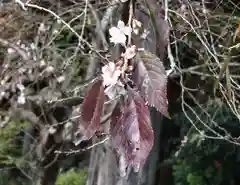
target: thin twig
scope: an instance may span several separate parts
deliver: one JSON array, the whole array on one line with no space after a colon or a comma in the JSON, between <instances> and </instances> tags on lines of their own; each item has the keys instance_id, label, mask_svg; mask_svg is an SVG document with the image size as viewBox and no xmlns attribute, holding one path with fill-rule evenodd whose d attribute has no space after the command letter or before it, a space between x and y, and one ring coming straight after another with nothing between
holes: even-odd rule
<instances>
[{"instance_id":1,"label":"thin twig","mask_svg":"<svg viewBox=\"0 0 240 185\"><path fill-rule=\"evenodd\" d=\"M111 138L107 137L106 138L92 145L85 148L76 150L64 151L55 151L55 153L60 154L64 154L69 155L78 153L83 152L85 152L95 147L105 143L105 142Z\"/></svg>"},{"instance_id":2,"label":"thin twig","mask_svg":"<svg viewBox=\"0 0 240 185\"><path fill-rule=\"evenodd\" d=\"M11 43L8 41L4 39L0 38L0 45L3 45L4 47L8 47L13 49L20 54L23 59L25 60L29 60L29 57L27 55L26 51L25 51L21 48L16 45Z\"/></svg>"}]
</instances>

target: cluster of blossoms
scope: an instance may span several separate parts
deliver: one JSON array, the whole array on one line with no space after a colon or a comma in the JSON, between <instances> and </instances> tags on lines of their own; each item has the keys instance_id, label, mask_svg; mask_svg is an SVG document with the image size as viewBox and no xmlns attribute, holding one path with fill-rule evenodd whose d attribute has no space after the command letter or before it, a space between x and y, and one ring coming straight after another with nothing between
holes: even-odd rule
<instances>
[{"instance_id":1,"label":"cluster of blossoms","mask_svg":"<svg viewBox=\"0 0 240 185\"><path fill-rule=\"evenodd\" d=\"M133 30L130 26L126 26L122 20L118 21L117 27L113 27L109 29L110 38L110 42L114 43L116 46L116 44L120 44L125 47L125 52L120 56L122 57L116 65L114 62L110 62L106 65L102 67L102 71L103 83L106 88L105 89L105 93L110 99L114 99L118 95L125 94L124 84L119 80L120 76L123 75L129 66L126 66L129 59L132 59L136 54L136 46L134 45L127 47L126 46L127 36L130 36Z\"/></svg>"}]
</instances>

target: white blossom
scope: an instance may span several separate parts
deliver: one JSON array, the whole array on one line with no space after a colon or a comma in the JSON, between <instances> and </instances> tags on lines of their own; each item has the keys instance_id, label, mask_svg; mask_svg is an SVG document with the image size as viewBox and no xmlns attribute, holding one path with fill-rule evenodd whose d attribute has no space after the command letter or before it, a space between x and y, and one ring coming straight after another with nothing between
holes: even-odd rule
<instances>
[{"instance_id":1,"label":"white blossom","mask_svg":"<svg viewBox=\"0 0 240 185\"><path fill-rule=\"evenodd\" d=\"M46 27L45 27L44 23L41 23L38 29L39 32L45 32L46 31Z\"/></svg>"},{"instance_id":2,"label":"white blossom","mask_svg":"<svg viewBox=\"0 0 240 185\"><path fill-rule=\"evenodd\" d=\"M20 48L26 50L27 50L27 48L25 44L24 43L20 45Z\"/></svg>"},{"instance_id":3,"label":"white blossom","mask_svg":"<svg viewBox=\"0 0 240 185\"><path fill-rule=\"evenodd\" d=\"M46 63L43 59L41 60L39 65L41 66L39 67L43 67L47 64Z\"/></svg>"},{"instance_id":4,"label":"white blossom","mask_svg":"<svg viewBox=\"0 0 240 185\"><path fill-rule=\"evenodd\" d=\"M3 91L0 93L0 97L4 97L6 93L7 92Z\"/></svg>"},{"instance_id":5,"label":"white blossom","mask_svg":"<svg viewBox=\"0 0 240 185\"><path fill-rule=\"evenodd\" d=\"M35 43L31 43L30 46L32 50L36 50L36 46Z\"/></svg>"},{"instance_id":6,"label":"white blossom","mask_svg":"<svg viewBox=\"0 0 240 185\"><path fill-rule=\"evenodd\" d=\"M118 83L118 79L121 73L121 70L117 68L116 67L115 63L111 62L108 63L108 64L102 67L102 72L103 82L104 86L114 85Z\"/></svg>"},{"instance_id":7,"label":"white blossom","mask_svg":"<svg viewBox=\"0 0 240 185\"><path fill-rule=\"evenodd\" d=\"M25 97L23 93L21 93L19 97L18 95L17 103L20 104L25 104L26 102L26 101Z\"/></svg>"},{"instance_id":8,"label":"white blossom","mask_svg":"<svg viewBox=\"0 0 240 185\"><path fill-rule=\"evenodd\" d=\"M58 34L59 31L56 29L54 29L53 32L54 35Z\"/></svg>"},{"instance_id":9,"label":"white blossom","mask_svg":"<svg viewBox=\"0 0 240 185\"><path fill-rule=\"evenodd\" d=\"M19 104L25 104L26 100L23 92L25 88L24 85L20 84L17 84L16 86L20 91L21 92L19 97L18 95L17 102Z\"/></svg>"},{"instance_id":10,"label":"white blossom","mask_svg":"<svg viewBox=\"0 0 240 185\"><path fill-rule=\"evenodd\" d=\"M59 83L61 83L65 80L65 76L59 76L57 79L58 84Z\"/></svg>"},{"instance_id":11,"label":"white blossom","mask_svg":"<svg viewBox=\"0 0 240 185\"><path fill-rule=\"evenodd\" d=\"M57 19L57 24L61 24L63 22L59 19Z\"/></svg>"},{"instance_id":12,"label":"white blossom","mask_svg":"<svg viewBox=\"0 0 240 185\"><path fill-rule=\"evenodd\" d=\"M22 92L25 88L22 84L17 84L16 87Z\"/></svg>"},{"instance_id":13,"label":"white blossom","mask_svg":"<svg viewBox=\"0 0 240 185\"><path fill-rule=\"evenodd\" d=\"M136 47L137 46L133 45L132 46L127 48L124 54L121 55L127 59L132 59L136 54Z\"/></svg>"},{"instance_id":14,"label":"white blossom","mask_svg":"<svg viewBox=\"0 0 240 185\"><path fill-rule=\"evenodd\" d=\"M111 42L115 44L121 44L125 45L126 39L126 35L130 35L132 31L132 28L128 26L125 26L124 22L120 20L119 22L118 20L118 23L117 27L113 27L109 29L109 33L111 37L110 39L110 43Z\"/></svg>"},{"instance_id":15,"label":"white blossom","mask_svg":"<svg viewBox=\"0 0 240 185\"><path fill-rule=\"evenodd\" d=\"M16 44L16 45L20 46L21 42L21 40L18 40Z\"/></svg>"},{"instance_id":16,"label":"white blossom","mask_svg":"<svg viewBox=\"0 0 240 185\"><path fill-rule=\"evenodd\" d=\"M52 66L48 66L46 69L46 71L50 73L54 71L54 67Z\"/></svg>"},{"instance_id":17,"label":"white blossom","mask_svg":"<svg viewBox=\"0 0 240 185\"><path fill-rule=\"evenodd\" d=\"M52 127L54 126L51 126L48 131L51 135L52 134L56 133L57 129L56 131L56 128Z\"/></svg>"},{"instance_id":18,"label":"white blossom","mask_svg":"<svg viewBox=\"0 0 240 185\"><path fill-rule=\"evenodd\" d=\"M107 96L111 99L117 98L116 97L117 95L124 94L125 92L124 86L119 80L120 74L121 76L121 72L120 68L117 68L115 64L116 63L110 62L108 64L102 67L102 69L103 85L107 87L105 89L104 91Z\"/></svg>"},{"instance_id":19,"label":"white blossom","mask_svg":"<svg viewBox=\"0 0 240 185\"><path fill-rule=\"evenodd\" d=\"M12 54L16 52L14 49L10 48L8 48L7 51L8 54Z\"/></svg>"},{"instance_id":20,"label":"white blossom","mask_svg":"<svg viewBox=\"0 0 240 185\"><path fill-rule=\"evenodd\" d=\"M24 74L22 73L26 72L27 69L23 67L20 67L18 70L19 73Z\"/></svg>"},{"instance_id":21,"label":"white blossom","mask_svg":"<svg viewBox=\"0 0 240 185\"><path fill-rule=\"evenodd\" d=\"M3 85L1 86L5 85L5 80L1 80L0 83L0 85Z\"/></svg>"}]
</instances>

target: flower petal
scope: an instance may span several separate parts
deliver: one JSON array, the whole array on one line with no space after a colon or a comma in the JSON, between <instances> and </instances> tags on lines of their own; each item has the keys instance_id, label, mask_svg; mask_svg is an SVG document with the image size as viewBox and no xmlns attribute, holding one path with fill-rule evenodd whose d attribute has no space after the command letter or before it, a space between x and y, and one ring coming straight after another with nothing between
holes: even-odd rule
<instances>
[{"instance_id":1,"label":"flower petal","mask_svg":"<svg viewBox=\"0 0 240 185\"><path fill-rule=\"evenodd\" d=\"M114 71L116 67L114 62L109 62L108 65L110 71L113 72Z\"/></svg>"},{"instance_id":2,"label":"flower petal","mask_svg":"<svg viewBox=\"0 0 240 185\"><path fill-rule=\"evenodd\" d=\"M115 36L121 33L120 29L116 27L113 27L109 29L109 33L111 36Z\"/></svg>"},{"instance_id":3,"label":"flower petal","mask_svg":"<svg viewBox=\"0 0 240 185\"><path fill-rule=\"evenodd\" d=\"M116 70L116 72L115 70L112 76L112 78L116 84L118 80L121 73L121 71L120 70Z\"/></svg>"},{"instance_id":4,"label":"flower petal","mask_svg":"<svg viewBox=\"0 0 240 185\"><path fill-rule=\"evenodd\" d=\"M119 20L118 23L117 27L122 31L123 31L125 27L125 23L123 21Z\"/></svg>"},{"instance_id":5,"label":"flower petal","mask_svg":"<svg viewBox=\"0 0 240 185\"><path fill-rule=\"evenodd\" d=\"M110 40L111 43L117 44L115 38L113 37L111 37Z\"/></svg>"},{"instance_id":6,"label":"flower petal","mask_svg":"<svg viewBox=\"0 0 240 185\"><path fill-rule=\"evenodd\" d=\"M126 36L122 33L119 34L119 35L111 37L110 40L110 42L117 44L121 44L125 45L126 40Z\"/></svg>"},{"instance_id":7,"label":"flower petal","mask_svg":"<svg viewBox=\"0 0 240 185\"><path fill-rule=\"evenodd\" d=\"M109 62L108 64L102 67L102 72L103 82L104 86L114 85L118 83L118 80L121 73L120 69L116 68L116 66L114 62Z\"/></svg>"},{"instance_id":8,"label":"flower petal","mask_svg":"<svg viewBox=\"0 0 240 185\"><path fill-rule=\"evenodd\" d=\"M130 46L132 47L127 48L125 53L124 54L124 58L125 56L128 60L129 59L133 58L136 54L136 46L134 45Z\"/></svg>"},{"instance_id":9,"label":"flower petal","mask_svg":"<svg viewBox=\"0 0 240 185\"><path fill-rule=\"evenodd\" d=\"M131 34L132 30L132 28L128 26L126 26L123 31L124 31L124 34L129 36Z\"/></svg>"},{"instance_id":10,"label":"flower petal","mask_svg":"<svg viewBox=\"0 0 240 185\"><path fill-rule=\"evenodd\" d=\"M102 72L104 75L107 71L107 65L104 65L102 68Z\"/></svg>"}]
</instances>

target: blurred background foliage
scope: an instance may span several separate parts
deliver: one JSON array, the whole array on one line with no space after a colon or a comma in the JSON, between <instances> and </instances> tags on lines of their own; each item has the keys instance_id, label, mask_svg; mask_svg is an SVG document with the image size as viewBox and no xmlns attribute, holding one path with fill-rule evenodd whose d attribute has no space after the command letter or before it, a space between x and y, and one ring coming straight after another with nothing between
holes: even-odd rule
<instances>
[{"instance_id":1,"label":"blurred background foliage","mask_svg":"<svg viewBox=\"0 0 240 185\"><path fill-rule=\"evenodd\" d=\"M87 170L89 169L80 169L74 170L76 169L72 169L68 171L63 173L60 173L57 179L56 184L57 185L84 185L86 182L87 174Z\"/></svg>"},{"instance_id":2,"label":"blurred background foliage","mask_svg":"<svg viewBox=\"0 0 240 185\"><path fill-rule=\"evenodd\" d=\"M224 104L219 104L219 101L213 101L202 107L206 112L204 115L199 107L194 109L201 121L208 123L209 128L203 126L203 124L192 114L188 113L189 117L193 120L194 124L201 132L200 134L188 120L184 115L180 114L174 118L177 124L181 125L181 129L182 139L180 148L174 153L173 158L176 160L173 168L173 172L176 185L214 185L237 184L240 180L240 171L239 167L240 163L240 149L238 145L228 143L227 138L223 139L214 138L215 134L212 133L210 129L212 129L218 133L222 133L226 131L237 140L240 134L240 128L239 121L229 108ZM207 138L206 135L213 138ZM218 123L217 126L213 123ZM210 117L205 114L208 113Z\"/></svg>"}]
</instances>

